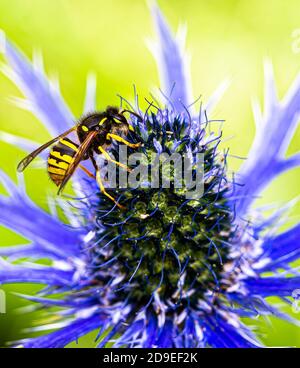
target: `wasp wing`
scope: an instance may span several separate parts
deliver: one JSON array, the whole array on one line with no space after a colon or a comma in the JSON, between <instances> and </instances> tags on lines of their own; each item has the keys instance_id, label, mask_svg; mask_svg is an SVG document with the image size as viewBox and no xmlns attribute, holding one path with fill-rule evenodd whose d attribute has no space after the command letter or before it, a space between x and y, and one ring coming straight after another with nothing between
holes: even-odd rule
<instances>
[{"instance_id":1,"label":"wasp wing","mask_svg":"<svg viewBox=\"0 0 300 368\"><path fill-rule=\"evenodd\" d=\"M79 147L78 150L75 155L66 172L63 180L59 188L58 193L59 195L73 174L80 163L82 159L90 147L93 142L94 137L99 133L97 131L93 131L89 133L87 137L84 141Z\"/></svg>"},{"instance_id":2,"label":"wasp wing","mask_svg":"<svg viewBox=\"0 0 300 368\"><path fill-rule=\"evenodd\" d=\"M69 134L77 128L76 126L58 136L46 143L41 146L34 151L32 152L22 160L20 162L17 167L17 171L20 172L24 171L27 166L32 162L34 158L38 155L44 150L53 144L60 139L63 138Z\"/></svg>"}]
</instances>

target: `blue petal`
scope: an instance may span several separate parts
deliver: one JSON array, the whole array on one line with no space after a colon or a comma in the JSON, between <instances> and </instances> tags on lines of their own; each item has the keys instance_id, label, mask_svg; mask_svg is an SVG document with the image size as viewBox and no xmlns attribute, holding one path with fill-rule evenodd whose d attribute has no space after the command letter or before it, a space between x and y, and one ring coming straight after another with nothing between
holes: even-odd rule
<instances>
[{"instance_id":1,"label":"blue petal","mask_svg":"<svg viewBox=\"0 0 300 368\"><path fill-rule=\"evenodd\" d=\"M251 204L272 180L285 171L299 165L300 161L299 155L292 156L291 158L285 159L285 155L298 123L300 108L300 75L295 81L283 101L278 101L276 95L274 78L271 64L267 63L265 67L265 109L263 117L257 107L255 116L257 128L257 132L247 160L239 172L238 181L241 185L236 190L235 196L237 199L236 211L239 216L243 216L247 211Z\"/></svg>"},{"instance_id":2,"label":"blue petal","mask_svg":"<svg viewBox=\"0 0 300 368\"><path fill-rule=\"evenodd\" d=\"M100 327L101 321L101 317L98 315L94 315L90 317L83 319L78 319L73 322L66 327L60 329L54 332L40 337L27 340L23 340L22 346L26 348L62 348L64 347L73 341L77 340L80 337Z\"/></svg>"},{"instance_id":3,"label":"blue petal","mask_svg":"<svg viewBox=\"0 0 300 368\"><path fill-rule=\"evenodd\" d=\"M276 268L285 268L291 262L297 260L300 256L300 225L298 225L293 228L283 233L269 239L267 239L263 245L264 253L261 258L263 259L266 258L270 260L266 265L259 269L261 271L273 270Z\"/></svg>"},{"instance_id":4,"label":"blue petal","mask_svg":"<svg viewBox=\"0 0 300 368\"><path fill-rule=\"evenodd\" d=\"M146 334L145 340L143 346L143 348L150 348L154 345L157 332L157 319L155 315L149 314L147 323L145 329L145 336Z\"/></svg>"},{"instance_id":5,"label":"blue petal","mask_svg":"<svg viewBox=\"0 0 300 368\"><path fill-rule=\"evenodd\" d=\"M199 339L199 337L196 332L194 319L189 315L186 318L182 331L176 331L175 329L175 336L174 340L176 349L177 348L193 348L200 347L201 346L202 338Z\"/></svg>"},{"instance_id":6,"label":"blue petal","mask_svg":"<svg viewBox=\"0 0 300 368\"><path fill-rule=\"evenodd\" d=\"M271 315L286 321L295 325L300 325L300 322L296 320L289 315L280 311L280 310L271 305L262 297L258 295L253 296L253 295L248 296L242 295L238 293L230 293L228 296L231 303L232 307L228 307L225 309L242 317L255 318L259 316ZM237 308L233 305L238 305L241 307Z\"/></svg>"},{"instance_id":7,"label":"blue petal","mask_svg":"<svg viewBox=\"0 0 300 368\"><path fill-rule=\"evenodd\" d=\"M291 296L293 291L296 289L300 289L300 277L293 277L289 278L283 277L277 277L266 277L257 279L253 278L248 279L243 281L245 285L248 289L253 295L259 295L263 297L274 296L282 297L285 296Z\"/></svg>"},{"instance_id":8,"label":"blue petal","mask_svg":"<svg viewBox=\"0 0 300 368\"><path fill-rule=\"evenodd\" d=\"M99 348L104 348L109 341L116 335L120 327L120 322L116 324L115 324L111 330L107 333L97 346ZM108 329L107 328L109 327L109 321L105 321L107 322L101 327L101 331L99 332L104 331ZM99 336L101 336L100 333L99 334Z\"/></svg>"},{"instance_id":9,"label":"blue petal","mask_svg":"<svg viewBox=\"0 0 300 368\"><path fill-rule=\"evenodd\" d=\"M51 216L38 207L28 198L23 190L15 185L3 172L0 172L0 182L2 182L10 193L9 197L0 195L0 223L30 240L44 249L49 250L61 256L66 257L73 255L78 255L78 251L80 243L81 230L72 229Z\"/></svg>"},{"instance_id":10,"label":"blue petal","mask_svg":"<svg viewBox=\"0 0 300 368\"><path fill-rule=\"evenodd\" d=\"M10 67L4 66L3 71L22 91L27 98L33 112L45 125L51 134L56 135L61 133L74 125L74 119L71 113L63 101L59 92L52 87L43 72L34 68L27 58L12 45L9 41L2 37L2 41L4 44L0 49L2 49Z\"/></svg>"},{"instance_id":11,"label":"blue petal","mask_svg":"<svg viewBox=\"0 0 300 368\"><path fill-rule=\"evenodd\" d=\"M66 307L75 308L73 307L80 308L85 308L90 306L94 304L93 303L94 299L90 298L80 298L76 299L73 294L70 298L66 299L61 299L59 300L55 299L51 299L40 297L15 293L18 296L24 299L41 304L48 307L53 306L61 307L68 308Z\"/></svg>"},{"instance_id":12,"label":"blue petal","mask_svg":"<svg viewBox=\"0 0 300 368\"><path fill-rule=\"evenodd\" d=\"M62 254L58 254L58 252L54 250L47 249L44 247L39 246L35 244L27 244L29 245L10 246L6 247L0 246L0 256L9 257L9 261L12 261L23 258L29 258L37 260L44 258L49 258L55 260L61 260L66 258Z\"/></svg>"},{"instance_id":13,"label":"blue petal","mask_svg":"<svg viewBox=\"0 0 300 368\"><path fill-rule=\"evenodd\" d=\"M53 268L48 267L40 268L31 268L8 265L10 266L3 266L3 261L0 264L0 284L15 283L34 283L51 285L56 286L69 286L72 284L73 272L63 271Z\"/></svg>"},{"instance_id":14,"label":"blue petal","mask_svg":"<svg viewBox=\"0 0 300 368\"><path fill-rule=\"evenodd\" d=\"M205 320L202 323L205 330L205 335L208 345L212 347L219 348L249 348L260 347L259 343L251 338L250 333L245 327L236 328L232 325L223 320L223 319L216 316L206 316Z\"/></svg>"},{"instance_id":15,"label":"blue petal","mask_svg":"<svg viewBox=\"0 0 300 368\"><path fill-rule=\"evenodd\" d=\"M131 324L127 329L123 335L118 339L114 345L114 347L120 347L124 345L128 347L134 347L135 344L137 344L137 339L140 338L143 332L144 326L144 322L143 320L138 320Z\"/></svg>"},{"instance_id":16,"label":"blue petal","mask_svg":"<svg viewBox=\"0 0 300 368\"><path fill-rule=\"evenodd\" d=\"M174 347L173 325L173 321L171 319L167 319L164 325L159 333L158 337L155 343L155 347L156 346L159 348L169 348Z\"/></svg>"},{"instance_id":17,"label":"blue petal","mask_svg":"<svg viewBox=\"0 0 300 368\"><path fill-rule=\"evenodd\" d=\"M187 316L184 329L185 343L185 347L188 348L192 348L196 347L195 345L195 341L198 342L198 339L196 338L195 325L195 321L189 316Z\"/></svg>"},{"instance_id":18,"label":"blue petal","mask_svg":"<svg viewBox=\"0 0 300 368\"><path fill-rule=\"evenodd\" d=\"M192 101L192 96L190 84L190 79L188 71L186 57L184 54L184 36L180 41L180 37L175 38L156 4L152 6L152 13L158 38L158 43L149 45L157 62L160 75L162 92L168 97L168 101L170 104L169 108L173 109L179 113L183 111L184 107L188 107Z\"/></svg>"}]
</instances>

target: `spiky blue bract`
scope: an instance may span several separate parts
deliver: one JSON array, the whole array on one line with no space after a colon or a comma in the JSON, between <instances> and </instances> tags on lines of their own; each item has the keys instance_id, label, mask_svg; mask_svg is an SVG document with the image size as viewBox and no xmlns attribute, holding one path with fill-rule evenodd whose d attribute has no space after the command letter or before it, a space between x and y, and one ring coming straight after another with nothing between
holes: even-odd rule
<instances>
[{"instance_id":1,"label":"spiky blue bract","mask_svg":"<svg viewBox=\"0 0 300 368\"><path fill-rule=\"evenodd\" d=\"M157 34L158 34L158 41L149 43L150 48L158 64L161 82L161 88L166 97L171 108L178 112L183 111L185 107L189 106L192 102L192 97L187 55L184 50L185 38L185 28L181 27L178 31L176 39L174 39L170 31L169 26L162 15L159 8L154 3L152 9L152 13Z\"/></svg>"},{"instance_id":2,"label":"spiky blue bract","mask_svg":"<svg viewBox=\"0 0 300 368\"><path fill-rule=\"evenodd\" d=\"M146 112L136 111L143 119L132 116L130 122L136 132L127 138L144 143L140 149L148 158L153 153L180 153L192 157L199 152L204 154L204 194L196 200L186 199L184 190L146 187L116 190L112 192L126 208L123 212L99 192L95 182L88 179L83 187L80 179L82 199L74 199L73 203L57 201L62 207L70 223L64 225L54 214L50 215L36 206L28 197L23 184L15 185L3 172L0 177L8 195L0 195L0 223L30 239L30 244L1 248L0 283L31 282L40 283L46 286L41 295L23 297L50 310L55 307L58 323L41 326L43 330L56 330L40 337L28 338L16 344L26 347L63 347L87 333L97 330L96 346L104 347L108 342L116 347L237 347L244 348L261 346L258 337L242 323L241 318L273 315L296 322L266 301L266 297L277 296L286 300L300 285L300 279L291 265L299 256L299 225L283 233L274 235L273 226L282 213L277 213L263 222L256 223L251 211L254 200L264 187L284 170L298 165L298 155L288 159L283 158L296 125L299 108L300 87L297 82L285 102L280 104L275 97L269 66L266 71L265 119L259 119L258 135L249 157L238 176L237 184L227 175L226 152L219 152L221 133L213 134L206 128L210 123L205 112L196 117L189 106L191 96L182 46L173 37L158 8L154 5L153 14L159 38L158 56L164 98L168 101L166 108L150 105ZM30 109L40 117L52 133L59 134L74 122L59 94L54 94L44 74L34 69L23 55L3 37L3 50L10 66L8 75L20 85L27 97L26 103L18 101L20 106ZM84 112L95 108L95 80L89 77ZM2 138L27 150L34 148L36 143L2 133ZM209 111L226 87L224 82L206 106ZM47 258L52 261L49 266L27 261Z\"/></svg>"},{"instance_id":3,"label":"spiky blue bract","mask_svg":"<svg viewBox=\"0 0 300 368\"><path fill-rule=\"evenodd\" d=\"M254 104L254 111L256 127L256 135L247 160L240 170L238 178L242 185L237 189L236 194L239 198L236 205L236 209L239 216L243 216L247 211L252 203L268 184L279 175L300 165L300 153L296 154L288 158L285 157L292 137L299 123L300 109L300 74L296 79L283 100L280 102L277 97L275 82L273 74L273 68L270 61L265 61L265 95L264 112L262 113L257 103Z\"/></svg>"},{"instance_id":4,"label":"spiky blue bract","mask_svg":"<svg viewBox=\"0 0 300 368\"><path fill-rule=\"evenodd\" d=\"M64 128L71 127L74 119L69 110L62 100L58 89L45 78L42 63L38 63L34 66L30 64L26 58L10 43L6 41L5 37L0 37L0 41L2 44L0 48L6 56L7 64L2 65L1 71L16 84L24 94L26 98L25 100L18 100L19 103L28 110L35 113L37 117L41 120L53 135L58 135L61 131L62 127Z\"/></svg>"}]
</instances>

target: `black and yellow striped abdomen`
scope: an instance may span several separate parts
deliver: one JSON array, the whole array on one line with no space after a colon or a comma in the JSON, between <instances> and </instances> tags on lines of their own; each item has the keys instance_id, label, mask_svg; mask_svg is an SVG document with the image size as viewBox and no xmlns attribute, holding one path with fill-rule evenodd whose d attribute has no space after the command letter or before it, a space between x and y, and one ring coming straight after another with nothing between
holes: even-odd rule
<instances>
[{"instance_id":1,"label":"black and yellow striped abdomen","mask_svg":"<svg viewBox=\"0 0 300 368\"><path fill-rule=\"evenodd\" d=\"M48 172L51 179L57 186L60 186L65 176L67 170L75 155L78 150L78 145L73 142L67 138L62 138L57 144L53 146L48 158Z\"/></svg>"}]
</instances>

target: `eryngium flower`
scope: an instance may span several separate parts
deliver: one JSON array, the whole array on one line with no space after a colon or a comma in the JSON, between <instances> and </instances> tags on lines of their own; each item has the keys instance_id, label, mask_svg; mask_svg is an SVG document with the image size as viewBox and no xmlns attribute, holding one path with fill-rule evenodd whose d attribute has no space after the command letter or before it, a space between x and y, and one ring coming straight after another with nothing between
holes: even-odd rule
<instances>
[{"instance_id":1,"label":"eryngium flower","mask_svg":"<svg viewBox=\"0 0 300 368\"><path fill-rule=\"evenodd\" d=\"M126 208L123 212L111 201L101 193L93 180L83 179L78 172L73 182L78 195L72 203L56 199L68 218L69 224L62 223L54 214L50 215L39 208L29 199L22 185L17 186L2 172L1 179L10 196L1 196L0 223L30 239L31 243L25 246L1 247L0 283L26 282L46 284L46 288L36 296L23 296L52 312L54 307L60 321L56 325L49 324L49 329L57 328L54 332L19 342L23 347L62 347L93 330L97 330L97 346L104 347L109 342L115 347L256 347L262 345L250 328L242 323L241 318L262 315L273 315L296 322L265 300L268 296L276 296L287 302L289 297L300 284L300 279L289 264L299 258L299 225L283 233L276 234L274 228L282 218L282 211L278 211L269 218L255 215L251 205L260 192L279 174L297 166L300 161L299 154L285 159L285 155L300 112L300 79L296 81L284 101L280 103L276 97L271 65L266 63L266 77L265 114L256 113L258 132L248 158L235 178L229 177L226 162L227 153L218 149L222 133L211 134L208 115L225 89L226 83L221 85L209 102L196 114L192 103L182 37L174 38L158 9L154 5L153 12L159 42L151 46L159 64L163 93L166 99L166 108L160 108L156 103L143 113L137 103L133 108L144 119L139 119L132 115L130 121L138 138L144 145L138 150L150 157L153 153L178 153L192 157L198 153L204 154L203 171L204 190L201 198L187 200L184 188L145 187L116 189L111 192ZM74 118L63 102L59 92L46 78L41 68L35 68L2 36L2 46L7 62L1 70L24 91L26 99L15 101L37 115L53 135L57 135L74 124ZM37 147L37 143L3 133L2 138L28 151ZM85 107L85 112L95 110L95 81L89 77ZM51 265L23 262L24 258L35 260L49 258ZM118 155L117 145L113 154Z\"/></svg>"}]
</instances>

